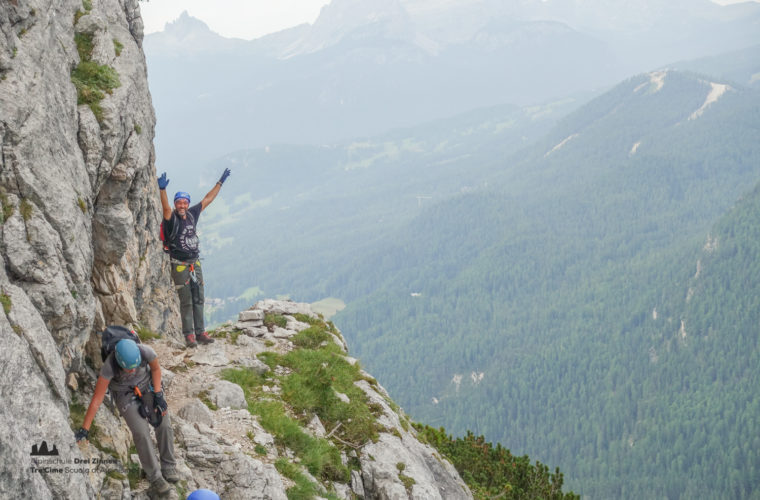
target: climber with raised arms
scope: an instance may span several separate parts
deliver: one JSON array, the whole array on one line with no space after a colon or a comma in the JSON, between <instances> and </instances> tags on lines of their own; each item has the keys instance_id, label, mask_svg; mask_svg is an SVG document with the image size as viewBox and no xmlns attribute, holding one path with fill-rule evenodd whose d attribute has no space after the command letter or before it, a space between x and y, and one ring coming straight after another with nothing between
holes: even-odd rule
<instances>
[{"instance_id":1,"label":"climber with raised arms","mask_svg":"<svg viewBox=\"0 0 760 500\"><path fill-rule=\"evenodd\" d=\"M174 196L174 209L170 206L166 190L169 180L164 172L158 179L163 215L161 238L165 240L165 250L170 254L172 279L179 297L182 329L187 347L196 347L198 342L206 345L215 341L205 332L204 319L204 283L200 260L199 241L196 228L201 213L216 197L230 173L230 169L225 169L219 180L198 204L190 206L191 198L187 192L178 191Z\"/></svg>"}]
</instances>

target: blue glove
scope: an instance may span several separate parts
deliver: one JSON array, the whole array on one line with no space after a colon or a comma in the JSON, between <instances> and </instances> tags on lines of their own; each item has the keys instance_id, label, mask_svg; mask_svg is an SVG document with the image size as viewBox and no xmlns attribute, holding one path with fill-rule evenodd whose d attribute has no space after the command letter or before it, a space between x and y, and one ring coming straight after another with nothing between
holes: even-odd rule
<instances>
[{"instance_id":1,"label":"blue glove","mask_svg":"<svg viewBox=\"0 0 760 500\"><path fill-rule=\"evenodd\" d=\"M165 399L163 391L158 392L154 392L154 405L161 410L161 415L165 415L168 409L168 404Z\"/></svg>"},{"instance_id":2,"label":"blue glove","mask_svg":"<svg viewBox=\"0 0 760 500\"><path fill-rule=\"evenodd\" d=\"M227 178L230 174L231 173L230 169L226 168L223 173L218 183L223 184Z\"/></svg>"},{"instance_id":3,"label":"blue glove","mask_svg":"<svg viewBox=\"0 0 760 500\"><path fill-rule=\"evenodd\" d=\"M158 185L160 190L165 190L170 180L166 178L166 173L164 172L158 179Z\"/></svg>"},{"instance_id":4,"label":"blue glove","mask_svg":"<svg viewBox=\"0 0 760 500\"><path fill-rule=\"evenodd\" d=\"M83 428L80 428L75 434L75 438L77 442L88 439L89 431Z\"/></svg>"}]
</instances>

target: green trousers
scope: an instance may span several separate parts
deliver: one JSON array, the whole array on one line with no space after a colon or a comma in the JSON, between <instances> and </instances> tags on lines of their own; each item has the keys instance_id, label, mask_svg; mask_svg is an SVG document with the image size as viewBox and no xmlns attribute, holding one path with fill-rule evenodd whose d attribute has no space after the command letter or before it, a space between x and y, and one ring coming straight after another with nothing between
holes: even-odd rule
<instances>
[{"instance_id":1,"label":"green trousers","mask_svg":"<svg viewBox=\"0 0 760 500\"><path fill-rule=\"evenodd\" d=\"M172 262L172 279L179 297L182 328L183 335L188 335L194 333L198 335L205 331L204 318L204 291L202 270L199 260L191 264Z\"/></svg>"}]
</instances>

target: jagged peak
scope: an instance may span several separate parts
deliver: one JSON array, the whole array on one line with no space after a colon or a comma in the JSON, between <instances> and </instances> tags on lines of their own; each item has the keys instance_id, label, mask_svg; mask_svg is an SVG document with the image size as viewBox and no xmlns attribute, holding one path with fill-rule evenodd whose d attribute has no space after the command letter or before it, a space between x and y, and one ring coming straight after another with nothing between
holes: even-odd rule
<instances>
[{"instance_id":1,"label":"jagged peak","mask_svg":"<svg viewBox=\"0 0 760 500\"><path fill-rule=\"evenodd\" d=\"M205 22L190 15L187 10L184 10L176 20L165 23L164 32L172 36L179 37L185 37L189 35L196 35L199 33L207 34L208 33L214 33Z\"/></svg>"}]
</instances>

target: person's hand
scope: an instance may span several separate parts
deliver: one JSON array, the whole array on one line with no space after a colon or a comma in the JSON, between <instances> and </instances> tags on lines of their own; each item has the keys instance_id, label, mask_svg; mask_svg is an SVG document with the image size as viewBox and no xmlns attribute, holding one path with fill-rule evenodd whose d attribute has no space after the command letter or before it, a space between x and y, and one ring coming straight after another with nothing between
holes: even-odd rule
<instances>
[{"instance_id":1,"label":"person's hand","mask_svg":"<svg viewBox=\"0 0 760 500\"><path fill-rule=\"evenodd\" d=\"M158 392L154 392L154 405L161 410L161 415L166 415L168 408L168 404L165 399L163 391Z\"/></svg>"},{"instance_id":2,"label":"person's hand","mask_svg":"<svg viewBox=\"0 0 760 500\"><path fill-rule=\"evenodd\" d=\"M169 182L169 180L166 176L166 172L164 172L158 179L158 185L160 190L165 190Z\"/></svg>"},{"instance_id":3,"label":"person's hand","mask_svg":"<svg viewBox=\"0 0 760 500\"><path fill-rule=\"evenodd\" d=\"M225 181L229 176L231 172L229 168L226 168L223 173L219 181L218 180L219 184L223 184Z\"/></svg>"},{"instance_id":4,"label":"person's hand","mask_svg":"<svg viewBox=\"0 0 760 500\"><path fill-rule=\"evenodd\" d=\"M80 427L80 428L75 434L75 438L76 442L77 442L88 439L89 431L89 430Z\"/></svg>"}]
</instances>

